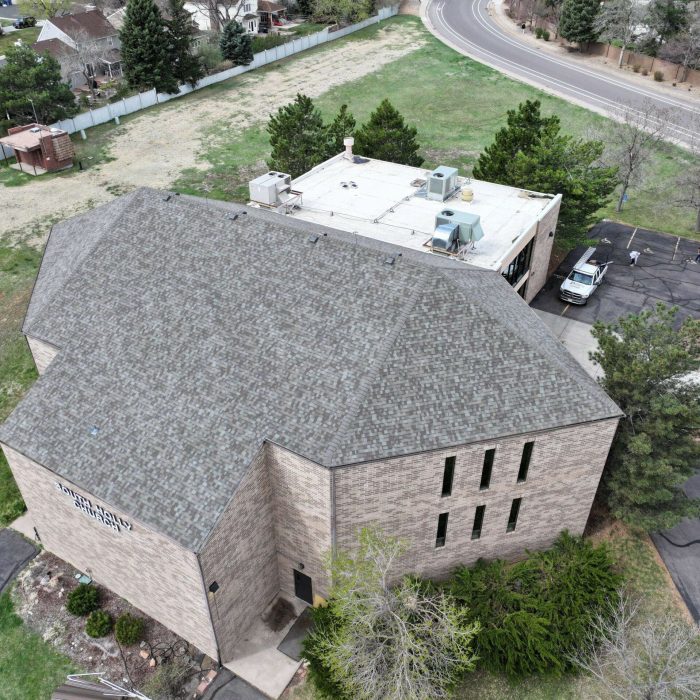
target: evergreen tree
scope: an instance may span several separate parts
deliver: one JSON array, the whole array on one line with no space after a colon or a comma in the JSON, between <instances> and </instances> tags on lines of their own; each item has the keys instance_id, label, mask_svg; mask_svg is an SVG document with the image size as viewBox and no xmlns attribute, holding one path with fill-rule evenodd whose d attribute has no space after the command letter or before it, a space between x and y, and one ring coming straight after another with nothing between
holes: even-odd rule
<instances>
[{"instance_id":1,"label":"evergreen tree","mask_svg":"<svg viewBox=\"0 0 700 700\"><path fill-rule=\"evenodd\" d=\"M615 516L636 527L651 531L673 527L683 518L700 513L700 499L688 499L682 488L700 461L700 443L696 440L700 419L700 384L688 379L688 373L700 368L700 321L687 319L678 331L673 327L678 309L658 304L656 308L627 316L613 324L595 323L593 333L600 347L591 357L604 371L603 387L624 413L608 459L603 484L608 503Z\"/></svg>"},{"instance_id":2,"label":"evergreen tree","mask_svg":"<svg viewBox=\"0 0 700 700\"><path fill-rule=\"evenodd\" d=\"M170 18L166 22L170 63L174 78L180 83L187 83L194 87L197 82L204 76L204 70L203 63L199 55L194 53L192 49L192 31L193 27L192 16L184 7L184 0L169 0Z\"/></svg>"},{"instance_id":3,"label":"evergreen tree","mask_svg":"<svg viewBox=\"0 0 700 700\"><path fill-rule=\"evenodd\" d=\"M519 151L529 153L541 137L543 132L546 128L558 126L560 122L557 116L541 117L539 100L527 100L518 106L518 110L507 110L507 125L496 133L493 144L485 148L473 169L474 177L485 181L502 182L513 159Z\"/></svg>"},{"instance_id":4,"label":"evergreen tree","mask_svg":"<svg viewBox=\"0 0 700 700\"><path fill-rule=\"evenodd\" d=\"M596 213L609 199L617 183L616 168L598 165L605 146L600 141L582 141L560 133L560 122L557 116L541 118L539 102L527 102L520 105L517 112L509 112L508 125L497 133L493 144L485 149L479 158L473 172L476 178L545 193L561 193L563 197L557 230L558 240L572 246L585 241L588 227L594 222Z\"/></svg>"},{"instance_id":5,"label":"evergreen tree","mask_svg":"<svg viewBox=\"0 0 700 700\"><path fill-rule=\"evenodd\" d=\"M288 173L293 177L297 177L323 161L326 153L326 131L320 114L309 97L298 93L295 101L279 109L276 115L271 116L267 129L270 134L271 154L268 164L271 169Z\"/></svg>"},{"instance_id":6,"label":"evergreen tree","mask_svg":"<svg viewBox=\"0 0 700 700\"><path fill-rule=\"evenodd\" d=\"M173 75L169 51L169 40L160 10L153 0L128 0L123 26L120 32L122 58L125 78L130 86L142 90L154 88L159 92L177 93L177 82Z\"/></svg>"},{"instance_id":7,"label":"evergreen tree","mask_svg":"<svg viewBox=\"0 0 700 700\"><path fill-rule=\"evenodd\" d=\"M580 44L586 44L597 39L597 32L595 28L595 22L600 6L599 0L564 0L562 7L561 17L559 25L559 34L569 41Z\"/></svg>"},{"instance_id":8,"label":"evergreen tree","mask_svg":"<svg viewBox=\"0 0 700 700\"><path fill-rule=\"evenodd\" d=\"M327 158L331 158L344 150L344 138L354 134L356 123L354 116L349 112L346 104L343 104L340 109L333 122L327 128Z\"/></svg>"},{"instance_id":9,"label":"evergreen tree","mask_svg":"<svg viewBox=\"0 0 700 700\"><path fill-rule=\"evenodd\" d=\"M21 125L35 121L34 112L40 123L47 124L69 117L78 112L75 98L67 84L62 81L60 67L57 61L47 53L41 56L24 43L16 46L12 45L5 52L6 63L0 70L0 114L4 117L9 114L10 124Z\"/></svg>"},{"instance_id":10,"label":"evergreen tree","mask_svg":"<svg viewBox=\"0 0 700 700\"><path fill-rule=\"evenodd\" d=\"M224 59L232 61L235 66L242 65L247 65L251 63L254 57L251 38L246 32L242 25L234 20L232 20L225 25L220 37L219 44Z\"/></svg>"},{"instance_id":11,"label":"evergreen tree","mask_svg":"<svg viewBox=\"0 0 700 700\"><path fill-rule=\"evenodd\" d=\"M388 99L384 99L376 110L371 114L368 122L360 127L355 135L355 147L358 153L367 157L418 167L423 163L423 158L418 155L419 145L416 140L417 128L406 125L402 116L391 104Z\"/></svg>"},{"instance_id":12,"label":"evergreen tree","mask_svg":"<svg viewBox=\"0 0 700 700\"><path fill-rule=\"evenodd\" d=\"M653 0L649 3L646 21L658 40L657 45L664 42L688 28L691 18L688 0Z\"/></svg>"},{"instance_id":13,"label":"evergreen tree","mask_svg":"<svg viewBox=\"0 0 700 700\"><path fill-rule=\"evenodd\" d=\"M304 17L310 17L312 14L312 7L313 3L312 0L296 0L296 6L297 12Z\"/></svg>"}]
</instances>

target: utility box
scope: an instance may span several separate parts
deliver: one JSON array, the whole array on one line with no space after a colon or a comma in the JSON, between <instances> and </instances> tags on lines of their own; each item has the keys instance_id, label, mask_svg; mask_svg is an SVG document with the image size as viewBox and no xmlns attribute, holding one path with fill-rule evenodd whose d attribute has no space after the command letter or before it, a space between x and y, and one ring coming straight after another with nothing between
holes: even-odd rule
<instances>
[{"instance_id":1,"label":"utility box","mask_svg":"<svg viewBox=\"0 0 700 700\"><path fill-rule=\"evenodd\" d=\"M428 200L444 201L456 191L457 185L458 169L443 166L439 166L429 174L427 180L426 195Z\"/></svg>"},{"instance_id":2,"label":"utility box","mask_svg":"<svg viewBox=\"0 0 700 700\"><path fill-rule=\"evenodd\" d=\"M460 245L477 242L483 238L484 233L480 223L480 216L469 212L446 209L436 215L435 226L435 230L444 225L457 225L459 229L458 241Z\"/></svg>"},{"instance_id":3,"label":"utility box","mask_svg":"<svg viewBox=\"0 0 700 700\"><path fill-rule=\"evenodd\" d=\"M250 200L257 203L269 206L275 206L279 201L281 192L288 192L291 188L291 175L274 171L271 171L256 178L249 183L249 192Z\"/></svg>"}]
</instances>

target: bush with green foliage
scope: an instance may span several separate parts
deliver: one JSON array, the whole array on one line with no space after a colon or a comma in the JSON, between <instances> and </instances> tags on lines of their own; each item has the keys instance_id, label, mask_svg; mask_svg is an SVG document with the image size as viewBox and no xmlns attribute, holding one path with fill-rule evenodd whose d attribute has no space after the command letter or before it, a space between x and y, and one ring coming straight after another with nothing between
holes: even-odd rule
<instances>
[{"instance_id":1,"label":"bush with green foliage","mask_svg":"<svg viewBox=\"0 0 700 700\"><path fill-rule=\"evenodd\" d=\"M293 39L291 36L286 36L279 34L268 34L264 35L257 35L252 37L251 47L254 54L282 45Z\"/></svg>"},{"instance_id":2,"label":"bush with green foliage","mask_svg":"<svg viewBox=\"0 0 700 700\"><path fill-rule=\"evenodd\" d=\"M142 640L144 631L144 619L139 617L126 613L119 616L116 622L115 629L115 636L118 642L126 647L137 643Z\"/></svg>"},{"instance_id":3,"label":"bush with green foliage","mask_svg":"<svg viewBox=\"0 0 700 700\"><path fill-rule=\"evenodd\" d=\"M94 610L89 616L86 623L85 630L88 636L95 638L105 637L111 631L113 624L112 618L107 612L100 610Z\"/></svg>"},{"instance_id":4,"label":"bush with green foliage","mask_svg":"<svg viewBox=\"0 0 700 700\"><path fill-rule=\"evenodd\" d=\"M655 81L660 82L664 81L664 73L659 70L655 70L653 76Z\"/></svg>"},{"instance_id":5,"label":"bush with green foliage","mask_svg":"<svg viewBox=\"0 0 700 700\"><path fill-rule=\"evenodd\" d=\"M536 27L535 31L535 35L537 39L538 39L542 38L543 34L543 29L540 27Z\"/></svg>"},{"instance_id":6,"label":"bush with green foliage","mask_svg":"<svg viewBox=\"0 0 700 700\"><path fill-rule=\"evenodd\" d=\"M550 40L550 34L549 30L545 29L543 29L542 33L542 37L545 42Z\"/></svg>"},{"instance_id":7,"label":"bush with green foliage","mask_svg":"<svg viewBox=\"0 0 700 700\"><path fill-rule=\"evenodd\" d=\"M197 53L206 70L211 71L217 67L223 60L223 56L219 47L217 44L204 42L198 46Z\"/></svg>"},{"instance_id":8,"label":"bush with green foliage","mask_svg":"<svg viewBox=\"0 0 700 700\"><path fill-rule=\"evenodd\" d=\"M481 630L477 637L476 650L482 666L495 673L503 672L512 677L547 673L558 674L571 669L570 656L589 632L592 620L618 599L621 578L614 570L611 554L606 545L593 546L590 542L563 532L550 550L531 554L523 561L512 564L499 560L490 562L480 561L472 568L460 567L451 584L453 596L467 606L469 619L481 622Z\"/></svg>"},{"instance_id":9,"label":"bush with green foliage","mask_svg":"<svg viewBox=\"0 0 700 700\"><path fill-rule=\"evenodd\" d=\"M98 609L100 604L100 592L96 587L89 584L83 584L81 583L67 595L66 608L71 614L78 616L85 616Z\"/></svg>"},{"instance_id":10,"label":"bush with green foliage","mask_svg":"<svg viewBox=\"0 0 700 700\"><path fill-rule=\"evenodd\" d=\"M393 106L388 99L384 99L370 117L367 123L363 124L355 133L355 149L358 154L371 158L417 167L423 163L423 159L418 153L417 128L406 125L402 116Z\"/></svg>"},{"instance_id":11,"label":"bush with green foliage","mask_svg":"<svg viewBox=\"0 0 700 700\"><path fill-rule=\"evenodd\" d=\"M219 40L219 47L224 58L232 62L234 66L247 65L253 61L253 51L250 36L239 22L232 20L227 23L224 27Z\"/></svg>"}]
</instances>

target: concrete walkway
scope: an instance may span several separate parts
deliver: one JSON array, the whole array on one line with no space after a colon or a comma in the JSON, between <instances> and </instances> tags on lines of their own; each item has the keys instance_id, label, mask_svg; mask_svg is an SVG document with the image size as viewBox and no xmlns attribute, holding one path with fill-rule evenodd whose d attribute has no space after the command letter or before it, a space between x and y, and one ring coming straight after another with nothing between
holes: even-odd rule
<instances>
[{"instance_id":1,"label":"concrete walkway","mask_svg":"<svg viewBox=\"0 0 700 700\"><path fill-rule=\"evenodd\" d=\"M230 671L223 667L203 695L201 700L269 700L268 696L262 693L241 679L237 677Z\"/></svg>"},{"instance_id":2,"label":"concrete walkway","mask_svg":"<svg viewBox=\"0 0 700 700\"><path fill-rule=\"evenodd\" d=\"M544 322L591 377L597 379L602 376L602 370L589 359L589 353L597 349L597 342L591 334L592 326L586 323L569 318L565 316L557 315L538 309L533 309L540 319Z\"/></svg>"},{"instance_id":3,"label":"concrete walkway","mask_svg":"<svg viewBox=\"0 0 700 700\"><path fill-rule=\"evenodd\" d=\"M29 541L12 529L6 528L0 531L0 593L4 592L9 585L11 584L15 577L38 552L37 548Z\"/></svg>"}]
</instances>

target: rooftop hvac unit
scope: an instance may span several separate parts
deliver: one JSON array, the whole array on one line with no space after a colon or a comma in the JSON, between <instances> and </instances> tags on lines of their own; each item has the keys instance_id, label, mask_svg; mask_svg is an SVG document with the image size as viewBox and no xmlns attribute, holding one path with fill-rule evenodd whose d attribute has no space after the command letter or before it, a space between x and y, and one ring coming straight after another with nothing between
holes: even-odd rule
<instances>
[{"instance_id":1,"label":"rooftop hvac unit","mask_svg":"<svg viewBox=\"0 0 700 700\"><path fill-rule=\"evenodd\" d=\"M457 169L443 166L439 166L428 175L427 182L427 200L445 201L448 197L452 195L457 188L457 179L458 173Z\"/></svg>"},{"instance_id":2,"label":"rooftop hvac unit","mask_svg":"<svg viewBox=\"0 0 700 700\"><path fill-rule=\"evenodd\" d=\"M445 209L436 216L434 233L431 242L431 247L448 252L456 252L462 246L481 240L484 235L480 222L480 216L468 212ZM445 238L448 229L453 230L449 240ZM446 240L449 244L445 245Z\"/></svg>"},{"instance_id":3,"label":"rooftop hvac unit","mask_svg":"<svg viewBox=\"0 0 700 700\"><path fill-rule=\"evenodd\" d=\"M280 193L287 192L291 189L291 175L274 171L271 171L256 178L249 183L249 193L251 201L270 206L273 206L278 203Z\"/></svg>"}]
</instances>

